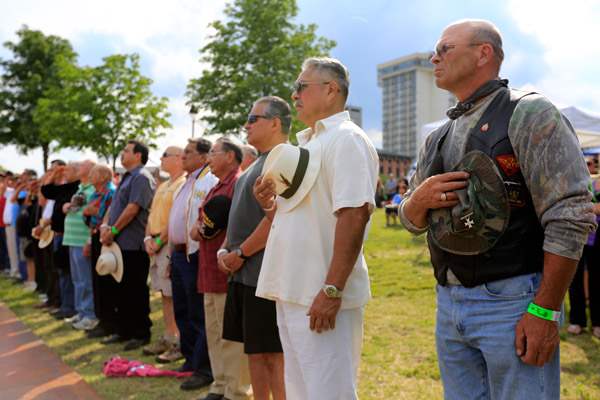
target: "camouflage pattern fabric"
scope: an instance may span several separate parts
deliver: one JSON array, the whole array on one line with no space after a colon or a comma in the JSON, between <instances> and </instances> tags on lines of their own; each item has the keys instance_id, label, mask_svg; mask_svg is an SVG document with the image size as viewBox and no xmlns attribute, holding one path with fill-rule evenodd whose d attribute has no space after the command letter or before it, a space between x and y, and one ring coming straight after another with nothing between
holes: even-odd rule
<instances>
[{"instance_id":1,"label":"camouflage pattern fabric","mask_svg":"<svg viewBox=\"0 0 600 400\"><path fill-rule=\"evenodd\" d=\"M459 198L459 204L451 208L445 208L433 210L429 213L429 223L432 239L437 246L448 252L461 255L472 255L484 253L494 246L507 227L510 215L510 210L507 193L500 172L492 159L481 151L471 151L465 155L454 170L468 172L470 176L467 188L455 191Z\"/></svg>"},{"instance_id":2,"label":"camouflage pattern fabric","mask_svg":"<svg viewBox=\"0 0 600 400\"><path fill-rule=\"evenodd\" d=\"M544 230L544 251L576 260L580 258L583 246L586 242L588 234L596 229L595 216L592 211L591 195L587 188L590 177L574 130L556 107L543 96L535 94L523 98L517 105L510 121L508 135L514 150L518 165L522 172L531 195L536 213ZM495 92L476 104L466 113L455 120L446 140L443 151L444 171L451 171L464 155L468 135L497 93ZM436 150L430 134L419 154L416 171L410 182L410 188L414 189L427 178L428 166L433 162ZM415 229L401 212L400 219L407 228L418 235L424 231ZM404 201L411 197L409 192Z\"/></svg>"}]
</instances>

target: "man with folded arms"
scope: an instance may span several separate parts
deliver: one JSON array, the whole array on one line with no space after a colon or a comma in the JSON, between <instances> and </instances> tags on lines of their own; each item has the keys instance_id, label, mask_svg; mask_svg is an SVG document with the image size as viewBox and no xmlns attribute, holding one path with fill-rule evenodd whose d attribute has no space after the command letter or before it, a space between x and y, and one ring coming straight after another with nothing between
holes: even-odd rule
<instances>
[{"instance_id":1,"label":"man with folded arms","mask_svg":"<svg viewBox=\"0 0 600 400\"><path fill-rule=\"evenodd\" d=\"M260 156L238 180L235 187L227 229L227 237L219 256L221 268L232 275L228 288L225 310L223 334L224 339L242 342L248 358L254 398L258 400L268 400L271 395L274 400L285 399L283 352L277 326L275 302L255 295L266 243L270 228L270 221L265 218L265 213L255 198L253 192L254 183L261 173L266 158L272 148L279 144L287 142L291 124L291 112L289 104L284 100L276 96L262 97L254 103L245 125L248 141L260 152Z\"/></svg>"},{"instance_id":2,"label":"man with folded arms","mask_svg":"<svg viewBox=\"0 0 600 400\"><path fill-rule=\"evenodd\" d=\"M209 154L209 164L212 172L220 181L213 187L204 200L196 226L192 229L192 237L199 240L200 248L198 283L198 291L203 294L208 348L214 379L208 394L203 400L241 400L250 398L250 381L248 373L248 361L240 343L223 339L223 322L227 288L228 274L218 268L217 253L225 238L227 221L235 184L241 172L242 151L240 147L228 138L221 138L215 142Z\"/></svg>"},{"instance_id":3,"label":"man with folded arms","mask_svg":"<svg viewBox=\"0 0 600 400\"><path fill-rule=\"evenodd\" d=\"M311 186L302 198L278 198L275 205L273 199L275 185L271 179L257 182L256 195L272 221L256 292L258 296L275 300L277 308L277 321L284 352L286 393L289 399L357 399L356 380L362 344L364 307L370 296L368 273L362 247L374 203L378 172L378 157L374 146L361 128L351 122L349 113L344 110L349 88L349 78L347 68L337 60L329 58L309 58L304 63L292 95L299 119L309 127L297 135L299 144L313 157L320 153L321 161Z\"/></svg>"},{"instance_id":4,"label":"man with folded arms","mask_svg":"<svg viewBox=\"0 0 600 400\"><path fill-rule=\"evenodd\" d=\"M143 352L148 355L157 355L157 362L168 363L182 358L179 347L179 334L174 317L168 250L168 223L174 195L180 188L186 180L182 162L183 148L171 146L166 149L161 158L161 169L169 174L169 179L161 184L157 189L151 207L144 242L146 251L151 258L150 274L151 278L151 289L161 292L163 316L165 327L165 333L157 342L144 348Z\"/></svg>"},{"instance_id":5,"label":"man with folded arms","mask_svg":"<svg viewBox=\"0 0 600 400\"><path fill-rule=\"evenodd\" d=\"M144 249L143 241L149 210L155 187L155 182L151 174L144 166L148 159L149 148L144 144L135 140L129 140L121 154L121 163L126 171L114 195L110 209L104 219L100 234L100 242L108 247L115 241L121 250L123 259L123 276L116 293L117 323L117 333L109 336L102 340L104 344L127 342L124 347L124 351L137 349L150 341L152 323L150 319L149 290L147 284L149 269L149 258Z\"/></svg>"},{"instance_id":6,"label":"man with folded arms","mask_svg":"<svg viewBox=\"0 0 600 400\"><path fill-rule=\"evenodd\" d=\"M181 390L193 390L208 386L213 380L207 345L204 313L203 296L197 291L199 243L190 237L190 233L198 218L200 205L212 187L219 181L210 171L207 157L213 143L203 138L189 139L182 156L183 167L187 174L186 180L174 197L173 204L169 215L168 236L171 253L171 279L175 319L180 335L181 352L186 360L180 371L192 371L193 375L181 384Z\"/></svg>"}]
</instances>

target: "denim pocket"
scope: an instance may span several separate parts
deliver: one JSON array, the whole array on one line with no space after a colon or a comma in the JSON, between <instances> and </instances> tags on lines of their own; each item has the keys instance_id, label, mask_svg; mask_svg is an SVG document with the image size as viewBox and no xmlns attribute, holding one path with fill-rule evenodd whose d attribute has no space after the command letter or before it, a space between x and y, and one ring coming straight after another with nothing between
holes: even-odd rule
<instances>
[{"instance_id":1,"label":"denim pocket","mask_svg":"<svg viewBox=\"0 0 600 400\"><path fill-rule=\"evenodd\" d=\"M529 297L536 293L539 283L541 274L535 273L533 274L522 275L486 283L482 285L483 289L489 296L498 298L511 299L517 299Z\"/></svg>"}]
</instances>

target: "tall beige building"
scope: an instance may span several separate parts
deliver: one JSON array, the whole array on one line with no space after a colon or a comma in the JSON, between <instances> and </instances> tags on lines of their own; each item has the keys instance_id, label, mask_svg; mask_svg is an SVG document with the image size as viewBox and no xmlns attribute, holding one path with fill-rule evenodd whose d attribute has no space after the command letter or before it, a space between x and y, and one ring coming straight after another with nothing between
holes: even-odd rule
<instances>
[{"instance_id":1,"label":"tall beige building","mask_svg":"<svg viewBox=\"0 0 600 400\"><path fill-rule=\"evenodd\" d=\"M378 84L383 90L383 151L414 159L417 157L419 142L419 133L424 124L446 118L445 111L456 103L453 95L436 87L433 72L433 66L429 61L432 54L428 53L415 53L381 64L377 66L378 78Z\"/></svg>"}]
</instances>

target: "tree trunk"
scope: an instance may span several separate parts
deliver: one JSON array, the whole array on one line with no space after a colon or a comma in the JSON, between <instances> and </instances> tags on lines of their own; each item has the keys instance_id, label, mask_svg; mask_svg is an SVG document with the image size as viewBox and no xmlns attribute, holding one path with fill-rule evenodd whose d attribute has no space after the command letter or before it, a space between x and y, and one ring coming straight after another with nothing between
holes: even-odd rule
<instances>
[{"instance_id":1,"label":"tree trunk","mask_svg":"<svg viewBox=\"0 0 600 400\"><path fill-rule=\"evenodd\" d=\"M43 168L44 172L47 172L48 163L49 153L49 143L42 143L41 148L42 146L43 158Z\"/></svg>"}]
</instances>

